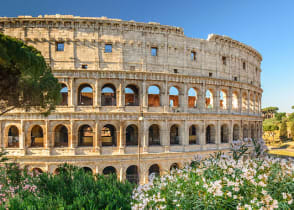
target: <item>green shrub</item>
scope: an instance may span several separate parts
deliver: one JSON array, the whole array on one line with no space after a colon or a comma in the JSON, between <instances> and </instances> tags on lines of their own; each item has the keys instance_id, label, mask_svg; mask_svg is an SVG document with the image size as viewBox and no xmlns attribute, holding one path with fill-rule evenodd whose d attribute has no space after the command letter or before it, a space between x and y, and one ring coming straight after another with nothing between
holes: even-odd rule
<instances>
[{"instance_id":1,"label":"green shrub","mask_svg":"<svg viewBox=\"0 0 294 210\"><path fill-rule=\"evenodd\" d=\"M17 209L99 209L130 209L133 185L127 182L123 183L118 181L115 175L104 176L102 175L94 175L84 172L84 170L75 166L67 165L60 167L60 173L56 175L45 173L34 176L27 173L26 170L22 171L16 166L18 164L12 164L14 168L10 168L6 167L6 176L9 180L2 189L6 195L6 199L2 200L2 208ZM12 193L7 192L13 185L18 189Z\"/></svg>"}]
</instances>

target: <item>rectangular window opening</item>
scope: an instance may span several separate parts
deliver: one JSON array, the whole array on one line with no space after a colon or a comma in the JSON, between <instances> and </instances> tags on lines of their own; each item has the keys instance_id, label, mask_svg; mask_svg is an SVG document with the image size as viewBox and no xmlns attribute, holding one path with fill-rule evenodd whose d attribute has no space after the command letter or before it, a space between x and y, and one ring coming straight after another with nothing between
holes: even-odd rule
<instances>
[{"instance_id":1,"label":"rectangular window opening","mask_svg":"<svg viewBox=\"0 0 294 210\"><path fill-rule=\"evenodd\" d=\"M243 62L243 70L247 69L246 68L246 64L247 63Z\"/></svg>"},{"instance_id":2,"label":"rectangular window opening","mask_svg":"<svg viewBox=\"0 0 294 210\"><path fill-rule=\"evenodd\" d=\"M158 55L158 51L156 50L159 50L155 47L152 47L151 50L151 55L153 56L157 56Z\"/></svg>"},{"instance_id":3,"label":"rectangular window opening","mask_svg":"<svg viewBox=\"0 0 294 210\"><path fill-rule=\"evenodd\" d=\"M226 57L224 56L222 56L222 61L223 65L226 65Z\"/></svg>"},{"instance_id":4,"label":"rectangular window opening","mask_svg":"<svg viewBox=\"0 0 294 210\"><path fill-rule=\"evenodd\" d=\"M209 77L212 77L213 74L211 73L209 73Z\"/></svg>"},{"instance_id":5,"label":"rectangular window opening","mask_svg":"<svg viewBox=\"0 0 294 210\"><path fill-rule=\"evenodd\" d=\"M234 81L238 81L238 77L234 77Z\"/></svg>"},{"instance_id":6,"label":"rectangular window opening","mask_svg":"<svg viewBox=\"0 0 294 210\"><path fill-rule=\"evenodd\" d=\"M105 47L104 52L107 53L111 53L112 51L112 44L105 44Z\"/></svg>"},{"instance_id":7,"label":"rectangular window opening","mask_svg":"<svg viewBox=\"0 0 294 210\"><path fill-rule=\"evenodd\" d=\"M178 69L174 69L174 73L178 73Z\"/></svg>"},{"instance_id":8,"label":"rectangular window opening","mask_svg":"<svg viewBox=\"0 0 294 210\"><path fill-rule=\"evenodd\" d=\"M88 65L86 64L82 64L82 69L88 69Z\"/></svg>"},{"instance_id":9,"label":"rectangular window opening","mask_svg":"<svg viewBox=\"0 0 294 210\"><path fill-rule=\"evenodd\" d=\"M64 51L64 42L57 42L56 45L56 51Z\"/></svg>"},{"instance_id":10,"label":"rectangular window opening","mask_svg":"<svg viewBox=\"0 0 294 210\"><path fill-rule=\"evenodd\" d=\"M191 61L196 61L196 52L192 51L190 57L191 55Z\"/></svg>"}]
</instances>

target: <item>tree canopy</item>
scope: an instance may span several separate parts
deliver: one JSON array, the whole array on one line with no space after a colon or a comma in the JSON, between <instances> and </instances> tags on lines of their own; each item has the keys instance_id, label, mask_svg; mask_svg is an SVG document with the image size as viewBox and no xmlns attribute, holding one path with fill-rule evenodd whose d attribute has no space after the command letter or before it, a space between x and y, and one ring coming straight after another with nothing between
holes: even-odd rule
<instances>
[{"instance_id":1,"label":"tree canopy","mask_svg":"<svg viewBox=\"0 0 294 210\"><path fill-rule=\"evenodd\" d=\"M31 107L34 107L45 113L48 113L55 108L61 99L60 92L61 87L57 80L53 75L50 67L46 63L40 51L31 46L29 46L20 40L10 37L0 33L0 112L1 115L15 108L25 108L26 110Z\"/></svg>"},{"instance_id":2,"label":"tree canopy","mask_svg":"<svg viewBox=\"0 0 294 210\"><path fill-rule=\"evenodd\" d=\"M264 113L275 113L280 109L277 107L265 107L267 108L263 108L262 111Z\"/></svg>"}]
</instances>

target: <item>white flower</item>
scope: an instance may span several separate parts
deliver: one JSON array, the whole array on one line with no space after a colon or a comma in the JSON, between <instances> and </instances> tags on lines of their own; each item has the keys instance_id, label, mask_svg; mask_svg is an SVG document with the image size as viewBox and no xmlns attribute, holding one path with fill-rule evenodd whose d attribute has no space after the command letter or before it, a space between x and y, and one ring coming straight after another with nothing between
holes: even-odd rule
<instances>
[{"instance_id":1,"label":"white flower","mask_svg":"<svg viewBox=\"0 0 294 210\"><path fill-rule=\"evenodd\" d=\"M289 205L293 203L293 199L292 199L288 201L288 203Z\"/></svg>"}]
</instances>

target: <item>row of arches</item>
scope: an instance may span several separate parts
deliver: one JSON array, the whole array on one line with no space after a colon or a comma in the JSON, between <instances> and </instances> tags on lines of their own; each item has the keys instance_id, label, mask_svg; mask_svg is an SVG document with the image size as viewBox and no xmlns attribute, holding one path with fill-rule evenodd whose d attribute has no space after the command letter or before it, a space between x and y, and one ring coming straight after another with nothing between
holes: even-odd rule
<instances>
[{"instance_id":1,"label":"row of arches","mask_svg":"<svg viewBox=\"0 0 294 210\"><path fill-rule=\"evenodd\" d=\"M116 127L111 124L107 124L102 127L101 132L99 137L100 141L100 146L117 146L118 142L117 136L119 136ZM90 125L84 124L78 128L78 142L77 146L94 146L94 137L95 133ZM54 130L54 147L70 147L68 128L62 124L58 124ZM27 147L44 147L44 133L42 127L39 125L34 125L30 131L30 135L26 144ZM139 139L139 130L136 124L130 124L125 129L124 136L125 134L125 146L133 146L138 145ZM161 129L158 124L151 124L148 129L148 146L157 145L162 145L163 138ZM11 125L8 130L6 147L19 147L19 130L15 125ZM182 138L179 124L173 124L169 130L169 145L180 145ZM216 144L217 134L216 127L214 124L206 125L205 132L205 144ZM189 134L189 145L200 144L200 126L194 124L189 127L188 136ZM220 143L229 143L231 138L230 135L230 130L228 124L222 124L220 128ZM253 124L249 129L248 125L243 125L243 138L256 138L256 133L260 133L258 126L256 129ZM240 128L238 124L233 124L233 140L238 140L240 137Z\"/></svg>"},{"instance_id":2,"label":"row of arches","mask_svg":"<svg viewBox=\"0 0 294 210\"><path fill-rule=\"evenodd\" d=\"M228 99L229 95L227 90L223 89L216 93L211 89L207 89L205 93L205 107L209 109L214 107L215 95L219 95L219 104L218 106L222 109L228 109ZM116 106L117 102L116 89L113 84L105 84L101 89L101 106ZM93 105L93 101L94 95L92 86L88 84L81 84L78 89L78 105ZM125 106L140 106L139 88L135 85L127 85L124 90L125 96ZM160 86L152 85L148 87L148 107L158 107L162 105L161 98L161 91L159 87ZM259 110L260 105L260 101L258 95L250 94L249 99L246 91L242 95L242 110L247 110L249 104L250 111ZM179 107L180 95L179 87L173 86L170 87L168 92L169 96L169 107ZM188 91L188 108L197 108L199 105L198 99L199 91L197 88L190 88ZM62 96L62 100L60 105L68 105L68 89L66 85L62 84L61 94ZM231 98L232 96L232 109L238 109L240 100L237 92L233 92Z\"/></svg>"},{"instance_id":3,"label":"row of arches","mask_svg":"<svg viewBox=\"0 0 294 210\"><path fill-rule=\"evenodd\" d=\"M126 180L127 180L132 183L138 184L139 182L139 170L137 165L130 165L126 170ZM148 169L148 178L151 174L155 174L153 175L157 176L161 175L162 170L158 164L152 164ZM107 166L102 170L102 174L104 175L108 175L113 174L117 176L118 175L118 171L115 167L111 166ZM177 169L179 169L179 164L177 163L172 163L170 166L169 170L171 171ZM36 174L39 174L44 172L41 168L37 168L37 167L32 169L32 172ZM94 173L92 169L89 167L84 167L82 168L86 173L90 173L92 174ZM56 168L53 173L54 174L59 174L60 172L60 168Z\"/></svg>"}]
</instances>

